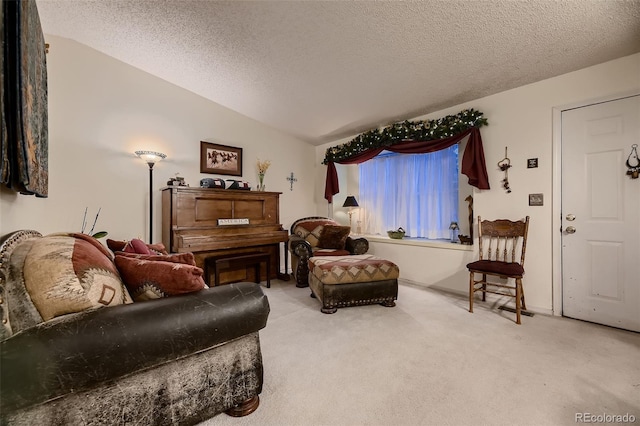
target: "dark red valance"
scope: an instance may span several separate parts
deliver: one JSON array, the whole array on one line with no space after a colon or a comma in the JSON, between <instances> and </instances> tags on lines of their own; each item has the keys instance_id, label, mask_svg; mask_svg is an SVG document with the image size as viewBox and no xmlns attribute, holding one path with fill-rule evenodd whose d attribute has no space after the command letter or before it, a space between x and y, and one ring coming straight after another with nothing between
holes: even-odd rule
<instances>
[{"instance_id":1,"label":"dark red valance","mask_svg":"<svg viewBox=\"0 0 640 426\"><path fill-rule=\"evenodd\" d=\"M448 138L426 141L408 141L385 147L373 148L337 163L342 164L358 164L373 158L385 150L393 152L406 154L435 152L449 147L469 136L466 148L463 155L461 172L467 176L469 184L479 189L490 189L486 167L481 136L479 128L475 127ZM339 192L339 186L338 177L334 162L328 162L325 189L325 198L331 204L333 196Z\"/></svg>"}]
</instances>

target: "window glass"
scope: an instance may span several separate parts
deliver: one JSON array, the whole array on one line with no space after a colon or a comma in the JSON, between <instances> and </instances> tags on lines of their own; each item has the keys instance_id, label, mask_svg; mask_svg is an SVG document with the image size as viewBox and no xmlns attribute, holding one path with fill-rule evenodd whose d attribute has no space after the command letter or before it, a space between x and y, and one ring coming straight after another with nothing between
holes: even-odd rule
<instances>
[{"instance_id":1,"label":"window glass","mask_svg":"<svg viewBox=\"0 0 640 426\"><path fill-rule=\"evenodd\" d=\"M451 222L458 222L458 181L459 177L458 158L458 144L449 148L428 154L397 154L385 151L376 157L359 165L359 203L361 207L364 233L386 235L387 230L394 230L402 227L406 232L406 236L431 239L449 239L451 234L450 227Z\"/></svg>"}]
</instances>

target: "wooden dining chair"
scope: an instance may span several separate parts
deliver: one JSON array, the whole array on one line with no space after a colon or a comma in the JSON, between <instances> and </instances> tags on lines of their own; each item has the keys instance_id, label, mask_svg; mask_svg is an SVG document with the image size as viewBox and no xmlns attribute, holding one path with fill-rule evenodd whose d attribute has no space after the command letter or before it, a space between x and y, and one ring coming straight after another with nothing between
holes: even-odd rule
<instances>
[{"instance_id":1,"label":"wooden dining chair","mask_svg":"<svg viewBox=\"0 0 640 426\"><path fill-rule=\"evenodd\" d=\"M479 260L466 265L470 272L469 297L469 312L473 313L474 296L475 292L482 291L482 301L486 301L486 293L498 294L515 298L516 310L516 323L521 325L521 310L526 309L522 280L524 273L524 266L527 236L529 224L529 216L520 221L513 221L502 219L492 221L482 220L478 215L479 249ZM510 285L508 279L503 283L487 282L487 276L514 279L515 283ZM482 278L476 281L476 274L481 274Z\"/></svg>"}]
</instances>

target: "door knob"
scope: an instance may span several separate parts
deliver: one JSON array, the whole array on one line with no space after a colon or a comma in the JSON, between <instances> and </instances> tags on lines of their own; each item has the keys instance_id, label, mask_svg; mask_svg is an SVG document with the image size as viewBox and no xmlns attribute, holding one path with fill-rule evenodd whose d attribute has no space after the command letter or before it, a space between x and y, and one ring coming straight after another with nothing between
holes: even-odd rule
<instances>
[{"instance_id":1,"label":"door knob","mask_svg":"<svg viewBox=\"0 0 640 426\"><path fill-rule=\"evenodd\" d=\"M566 216L566 220L569 221L574 221L575 219L575 215L571 214L569 214Z\"/></svg>"},{"instance_id":2,"label":"door knob","mask_svg":"<svg viewBox=\"0 0 640 426\"><path fill-rule=\"evenodd\" d=\"M576 232L576 228L572 226L568 226L565 230L567 234L572 234Z\"/></svg>"}]
</instances>

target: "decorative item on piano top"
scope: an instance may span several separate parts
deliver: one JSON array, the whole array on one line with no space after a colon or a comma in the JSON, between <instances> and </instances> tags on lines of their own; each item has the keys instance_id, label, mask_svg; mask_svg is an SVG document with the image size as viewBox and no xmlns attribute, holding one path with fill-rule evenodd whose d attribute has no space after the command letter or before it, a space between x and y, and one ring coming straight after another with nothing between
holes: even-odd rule
<instances>
[{"instance_id":1,"label":"decorative item on piano top","mask_svg":"<svg viewBox=\"0 0 640 426\"><path fill-rule=\"evenodd\" d=\"M226 185L224 180L220 178L204 178L200 180L200 187L203 188L208 188L225 189Z\"/></svg>"},{"instance_id":2,"label":"decorative item on piano top","mask_svg":"<svg viewBox=\"0 0 640 426\"><path fill-rule=\"evenodd\" d=\"M260 161L262 160L258 159L257 164L258 175L259 181L257 188L258 191L263 191L265 190L264 179L265 174L271 164L271 160Z\"/></svg>"},{"instance_id":3,"label":"decorative item on piano top","mask_svg":"<svg viewBox=\"0 0 640 426\"><path fill-rule=\"evenodd\" d=\"M168 182L167 183L168 186L190 186L185 182L184 177L177 176L180 174L178 173L177 172L175 178L170 178Z\"/></svg>"},{"instance_id":4,"label":"decorative item on piano top","mask_svg":"<svg viewBox=\"0 0 640 426\"><path fill-rule=\"evenodd\" d=\"M249 182L244 181L240 180L235 180L227 179L226 182L226 189L237 190L250 190L251 188Z\"/></svg>"},{"instance_id":5,"label":"decorative item on piano top","mask_svg":"<svg viewBox=\"0 0 640 426\"><path fill-rule=\"evenodd\" d=\"M401 227L400 226L397 230L393 230L387 231L389 237L393 239L403 239L405 235L405 230Z\"/></svg>"}]
</instances>

